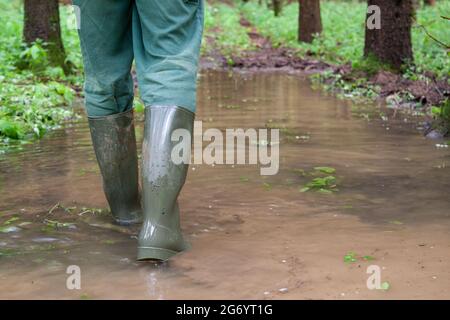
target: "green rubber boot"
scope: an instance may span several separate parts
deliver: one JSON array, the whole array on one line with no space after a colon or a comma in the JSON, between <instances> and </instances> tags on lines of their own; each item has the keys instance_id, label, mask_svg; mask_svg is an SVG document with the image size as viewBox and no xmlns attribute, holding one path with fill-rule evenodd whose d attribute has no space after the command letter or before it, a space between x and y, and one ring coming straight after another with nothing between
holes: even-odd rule
<instances>
[{"instance_id":1,"label":"green rubber boot","mask_svg":"<svg viewBox=\"0 0 450 320\"><path fill-rule=\"evenodd\" d=\"M175 164L172 160L171 155L173 147L180 142L171 142L172 132L177 129L184 129L192 136L194 117L194 113L182 108L174 106L152 106L145 109L145 123L143 149L143 165L142 170L143 202L144 222L139 236L138 255L138 260L157 260L164 261L188 248L187 244L184 240L181 232L179 210L177 199L186 179L188 163Z\"/></svg>"},{"instance_id":2,"label":"green rubber boot","mask_svg":"<svg viewBox=\"0 0 450 320\"><path fill-rule=\"evenodd\" d=\"M133 115L133 109L125 112L108 116L88 118L94 149L103 179L103 188L113 217L116 223L122 225L128 225L142 221L142 212L140 204L139 188L138 183L138 168L136 142Z\"/></svg>"}]
</instances>

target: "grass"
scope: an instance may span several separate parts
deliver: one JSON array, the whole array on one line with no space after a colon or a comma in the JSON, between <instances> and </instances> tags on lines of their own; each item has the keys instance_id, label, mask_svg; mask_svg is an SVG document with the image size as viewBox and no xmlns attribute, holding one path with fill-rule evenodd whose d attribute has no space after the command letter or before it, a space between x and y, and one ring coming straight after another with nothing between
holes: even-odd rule
<instances>
[{"instance_id":1,"label":"grass","mask_svg":"<svg viewBox=\"0 0 450 320\"><path fill-rule=\"evenodd\" d=\"M281 46L295 49L301 57L307 56L336 65L350 64L354 70L351 77L343 77L340 73L328 72L318 73L312 76L313 84L326 91L332 92L340 98L350 99L360 104L376 100L379 96L379 88L368 83L368 78L380 69L389 70L389 68L372 58L363 58L365 27L365 12L368 5L363 1L321 1L321 10L323 30L321 35L316 37L311 44L297 42L298 26L298 2L285 5L280 16L276 17L265 5L259 5L257 0L251 0L247 3L235 2L239 10L236 15L243 15L258 31L262 35L270 39L275 47ZM416 12L415 21L412 28L412 36L414 59L414 63L406 67L403 74L404 79L431 81L426 72L430 72L440 78L445 78L449 81L450 73L449 52L438 43L427 35L423 27L434 37L445 43L450 40L450 22L440 16L450 16L450 1L438 1L435 6L421 6ZM449 100L445 100L440 106L432 106L424 111L436 119L435 126L444 133L450 131ZM410 101L411 97L406 92L395 94L403 101Z\"/></svg>"},{"instance_id":2,"label":"grass","mask_svg":"<svg viewBox=\"0 0 450 320\"><path fill-rule=\"evenodd\" d=\"M205 11L205 40L203 43L202 49L203 53L207 53L212 49L210 40L213 40L215 48L219 50L228 60L231 65L232 63L231 56L236 56L246 50L255 49L249 37L247 28L241 25L240 22L241 17L238 8L229 6L229 5L217 2L211 4L207 3Z\"/></svg>"},{"instance_id":3,"label":"grass","mask_svg":"<svg viewBox=\"0 0 450 320\"><path fill-rule=\"evenodd\" d=\"M2 27L0 31L0 152L4 152L11 147L23 144L42 137L49 130L60 128L66 120L74 118L75 114L71 106L76 96L74 88L81 88L83 83L83 74L82 59L77 31L69 26L73 21L70 8L66 6L61 6L60 10L62 34L68 61L74 66L74 73L66 76L61 68L52 67L48 64L44 43L37 43L27 49L22 42L23 14L23 5L21 1L15 0L10 2L0 1L0 8L2 15ZM241 26L235 9L220 3L212 5L207 4L205 12L205 36L213 39L224 56L230 59L231 55L236 55L241 51L252 49L252 45L245 28ZM202 49L203 53L207 52L212 49L205 40ZM138 111L143 109L140 101L136 99L135 104Z\"/></svg>"},{"instance_id":4,"label":"grass","mask_svg":"<svg viewBox=\"0 0 450 320\"><path fill-rule=\"evenodd\" d=\"M44 43L37 43L30 48L24 46L21 38L23 23L23 4L20 0L8 1L1 0L2 24L0 31L0 152L4 151L12 145L18 145L40 138L48 131L60 127L65 121L74 117L74 112L71 105L76 96L74 88L81 88L83 80L82 60L77 32L69 27L67 22L71 21L69 7L61 6L61 23L64 43L68 59L74 67L74 73L66 76L61 68L52 67L48 64ZM232 56L238 56L245 51L255 49L248 35L248 28L241 25L240 21L243 16L264 36L270 38L275 46L284 46L297 49L300 55L309 55L328 62L338 64L351 63L354 67L363 69L378 68L362 59L364 40L364 21L366 6L364 2L350 1L342 2L322 1L322 19L325 31L310 44L298 44L297 39L297 27L298 5L294 3L285 6L281 15L277 17L265 6L259 5L256 0L245 3L238 1L232 6L215 1L207 3L205 13L205 40L202 47L202 53L209 53L213 48L219 50L226 58L229 64L233 64ZM420 77L424 71L430 71L441 77L450 75L450 66L448 59L448 53L427 35L419 26L415 25L412 33L415 61L415 66L406 72L405 76L413 80ZM440 18L440 15L450 16L450 1L438 1L436 6L421 8L417 13L417 22L426 27L431 34L444 42L450 39L449 21ZM333 79L331 86L342 88L343 96L349 95L370 98L377 96L376 88L367 88L361 83L348 83L340 79ZM142 107L136 98L136 106L139 111ZM320 76L319 82L327 78L325 74Z\"/></svg>"},{"instance_id":5,"label":"grass","mask_svg":"<svg viewBox=\"0 0 450 320\"><path fill-rule=\"evenodd\" d=\"M331 174L336 174L336 169L332 167L323 166L319 167L314 167L312 172L306 172L302 169L294 169L293 171L296 175L304 177L311 177L313 178L298 191L303 192L314 191L325 194L331 194L338 191L337 186L337 178Z\"/></svg>"},{"instance_id":6,"label":"grass","mask_svg":"<svg viewBox=\"0 0 450 320\"><path fill-rule=\"evenodd\" d=\"M77 31L69 27L69 22L73 21L70 8L64 5L60 9L62 34L68 61L74 66L74 73L66 76L61 68L52 67L48 64L44 43L38 43L27 49L22 42L23 14L23 5L21 1L15 0L10 2L0 1L0 7L3 25L0 31L0 152L4 152L10 148L41 138L49 130L60 128L66 120L74 118L74 112L71 106L76 96L74 88L81 88L83 83L83 74L82 59ZM223 55L231 60L231 56L253 48L246 29L239 24L239 16L234 8L224 4L206 4L205 17L205 36L213 39ZM211 48L207 41L203 41L202 53L208 52ZM138 111L143 109L140 102L137 98L134 105Z\"/></svg>"},{"instance_id":7,"label":"grass","mask_svg":"<svg viewBox=\"0 0 450 320\"><path fill-rule=\"evenodd\" d=\"M310 44L300 44L297 40L297 31L298 3L293 3L285 6L281 15L277 17L265 6L260 5L254 0L239 6L242 13L257 29L263 36L270 38L275 46L284 46L298 49L300 55L311 55L334 64L351 63L353 67L358 67L365 63L362 59L364 46L364 22L367 5L365 2L353 1L340 2L332 1L321 1L321 8L323 33ZM438 44L425 34L424 30L415 23L412 30L412 36L415 64L415 74L425 71L430 71L440 77L450 76L450 63L448 63L448 53ZM450 22L439 16L450 16L450 1L438 1L436 6L421 7L417 12L416 21L425 27L434 37L444 42L450 40Z\"/></svg>"},{"instance_id":8,"label":"grass","mask_svg":"<svg viewBox=\"0 0 450 320\"><path fill-rule=\"evenodd\" d=\"M76 31L68 29L66 23L69 12L65 6L61 9L63 36L68 59L75 67L75 72L67 77L61 68L56 68L49 65L43 43L36 43L28 49L23 45L21 37L23 24L23 9L19 0L6 3L1 1L0 6L2 13L2 27L0 31L0 152L4 151L11 146L42 137L48 131L60 127L63 122L74 117L74 112L70 106L75 97L75 92L72 87L82 85L81 56Z\"/></svg>"}]
</instances>

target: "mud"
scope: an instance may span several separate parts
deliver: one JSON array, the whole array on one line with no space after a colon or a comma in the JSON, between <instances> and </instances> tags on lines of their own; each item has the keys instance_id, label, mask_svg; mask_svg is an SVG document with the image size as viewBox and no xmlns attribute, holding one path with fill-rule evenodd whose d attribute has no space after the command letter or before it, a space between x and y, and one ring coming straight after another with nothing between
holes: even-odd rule
<instances>
[{"instance_id":1,"label":"mud","mask_svg":"<svg viewBox=\"0 0 450 320\"><path fill-rule=\"evenodd\" d=\"M450 95L450 83L448 77L438 79L432 72L424 72L418 76L417 80L406 79L400 74L390 71L382 70L373 74L364 70L352 68L350 63L338 65L325 62L309 53L300 55L298 50L291 48L273 46L270 39L263 37L251 24L247 19L241 18L240 23L249 30L248 34L256 49L248 51L238 52L231 55L232 64L221 54L220 50L212 37L206 37L209 46L213 48L201 58L202 68L207 70L230 69L235 71L256 72L271 72L278 71L290 74L297 74L306 75L327 73L325 84L332 84L336 75L349 83L360 83L363 78L366 87L372 86L378 89L378 102L385 102L394 96L397 101L397 106L406 111L410 111L412 107L417 111L426 111L428 107L442 105ZM440 128L440 136L449 134L448 129L448 124L437 124ZM340 92L340 88L335 88L336 93ZM429 132L425 131L425 135Z\"/></svg>"}]
</instances>

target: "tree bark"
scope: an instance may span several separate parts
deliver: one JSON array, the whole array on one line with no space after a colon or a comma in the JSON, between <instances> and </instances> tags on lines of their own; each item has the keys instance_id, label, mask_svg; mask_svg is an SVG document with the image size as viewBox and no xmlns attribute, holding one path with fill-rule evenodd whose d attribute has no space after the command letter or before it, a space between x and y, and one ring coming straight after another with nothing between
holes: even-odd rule
<instances>
[{"instance_id":1,"label":"tree bark","mask_svg":"<svg viewBox=\"0 0 450 320\"><path fill-rule=\"evenodd\" d=\"M413 57L411 38L411 28L414 11L413 9L412 0L368 0L368 6L375 5L380 8L381 29L369 29L366 22L365 44L364 55L367 57L372 56L376 58L381 62L389 65L398 70L407 60L412 61ZM372 15L368 13L367 20Z\"/></svg>"},{"instance_id":2,"label":"tree bark","mask_svg":"<svg viewBox=\"0 0 450 320\"><path fill-rule=\"evenodd\" d=\"M282 0L272 0L273 9L274 13L275 16L279 16L282 10Z\"/></svg>"},{"instance_id":3,"label":"tree bark","mask_svg":"<svg viewBox=\"0 0 450 320\"><path fill-rule=\"evenodd\" d=\"M320 34L322 31L322 26L320 8L320 0L299 0L299 23L298 41L310 43L313 41L315 34Z\"/></svg>"},{"instance_id":4,"label":"tree bark","mask_svg":"<svg viewBox=\"0 0 450 320\"><path fill-rule=\"evenodd\" d=\"M66 57L61 34L59 10L59 0L24 0L24 27L23 36L26 43L30 45L40 38L46 45L49 63L54 66L60 66L67 72L68 68L65 62Z\"/></svg>"}]
</instances>

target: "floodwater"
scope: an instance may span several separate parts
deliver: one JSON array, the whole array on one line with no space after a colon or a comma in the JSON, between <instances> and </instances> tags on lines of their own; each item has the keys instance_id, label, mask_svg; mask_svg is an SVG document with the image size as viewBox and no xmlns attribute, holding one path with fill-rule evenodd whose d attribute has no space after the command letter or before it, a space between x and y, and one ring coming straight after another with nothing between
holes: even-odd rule
<instances>
[{"instance_id":1,"label":"floodwater","mask_svg":"<svg viewBox=\"0 0 450 320\"><path fill-rule=\"evenodd\" d=\"M202 299L337 299L450 298L450 148L436 148L438 142L424 139L417 129L417 123L398 113L372 106L359 106L327 96L311 89L307 81L296 76L272 74L230 74L222 72L204 72L200 80L198 120L203 120L203 128L281 128L280 171L276 176L261 176L259 167L254 165L193 165L180 199L183 229L193 248L164 264L135 261L137 228L129 229L112 225L107 212L100 179L85 120L50 134L37 143L25 146L23 150L0 155L0 262L0 298L51 299ZM299 191L312 179L328 175L317 173L316 167L334 167L337 182L333 192ZM369 290L366 285L369 265L378 265L384 290ZM68 290L66 268L78 265L81 273L81 289ZM138 119L137 135L142 140L142 119Z\"/></svg>"}]
</instances>

